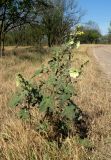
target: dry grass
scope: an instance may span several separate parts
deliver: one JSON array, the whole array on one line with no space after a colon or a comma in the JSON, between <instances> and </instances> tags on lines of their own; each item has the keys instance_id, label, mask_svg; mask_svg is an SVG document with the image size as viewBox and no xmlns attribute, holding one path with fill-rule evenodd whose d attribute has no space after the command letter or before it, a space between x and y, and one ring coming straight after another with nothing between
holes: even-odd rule
<instances>
[{"instance_id":1,"label":"dry grass","mask_svg":"<svg viewBox=\"0 0 111 160\"><path fill-rule=\"evenodd\" d=\"M15 83L15 77L16 73L23 73L28 79L33 73L42 63L46 63L50 56L45 55L40 58L39 54L30 54L30 50L24 52L20 55L18 51L16 55L7 56L0 60L1 67L0 86L1 86L0 91L0 154L1 160L89 160L87 159L96 160L110 160L111 158L110 149L111 151L111 113L110 109L111 95L111 86L107 79L105 74L102 73L92 56L88 54L89 50L89 46L82 46L79 52L74 55L76 62L72 65L78 67L82 63L88 59L90 61L84 69L83 73L78 80L77 84L75 86L78 92L78 96L74 98L76 102L81 108L89 117L90 121L90 128L88 136L91 142L88 148L92 148L92 150L87 150L87 145L85 140L84 144L79 142L76 137L68 138L65 140L63 145L61 149L58 149L56 143L52 142L48 142L44 139L33 129L17 118L16 114L16 110L10 108L8 104L9 99L16 90ZM36 124L39 116L37 112L35 122Z\"/></svg>"},{"instance_id":2,"label":"dry grass","mask_svg":"<svg viewBox=\"0 0 111 160\"><path fill-rule=\"evenodd\" d=\"M87 115L89 116L90 120L90 125L89 134L88 136L94 146L94 149L90 157L91 160L110 160L111 158L111 109L111 82L108 80L107 75L102 72L101 69L92 55L92 50L90 48L94 46L87 47L89 46L83 46L77 56L76 54L74 58L78 58L79 63L80 63L84 62L84 59L89 59L89 64L85 67L82 75L78 80L76 87L78 92L78 96L75 99L76 102Z\"/></svg>"}]
</instances>

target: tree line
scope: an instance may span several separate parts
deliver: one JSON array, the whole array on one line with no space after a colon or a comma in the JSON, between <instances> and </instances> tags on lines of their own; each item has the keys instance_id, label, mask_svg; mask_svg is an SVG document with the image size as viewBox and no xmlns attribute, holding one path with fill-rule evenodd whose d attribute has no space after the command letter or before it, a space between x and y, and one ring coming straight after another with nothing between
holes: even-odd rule
<instances>
[{"instance_id":1,"label":"tree line","mask_svg":"<svg viewBox=\"0 0 111 160\"><path fill-rule=\"evenodd\" d=\"M65 0L1 0L0 3L0 52L2 56L4 53L4 46L5 44L20 45L31 45L36 43L40 43L44 40L47 39L48 43L49 48L50 47L55 44L59 44L63 43L64 39L64 37L70 33L70 29L80 21L82 14L75 0L69 0L71 1Z\"/></svg>"},{"instance_id":2,"label":"tree line","mask_svg":"<svg viewBox=\"0 0 111 160\"><path fill-rule=\"evenodd\" d=\"M22 0L1 0L0 3L0 54L4 56L4 46L7 45L34 45L38 44L47 43L49 47L62 44L65 41L65 37L69 35L71 30L79 23L81 19L84 14L82 10L80 9L76 0ZM111 43L111 22L109 26L109 31L107 35L106 36L102 36L98 26L97 24L91 21L90 21L84 25L81 25L81 30L85 33L81 38L81 43Z\"/></svg>"},{"instance_id":3,"label":"tree line","mask_svg":"<svg viewBox=\"0 0 111 160\"><path fill-rule=\"evenodd\" d=\"M10 31L7 35L6 33L5 44L8 45L14 45L18 46L25 45L40 45L45 44L47 45L48 36L48 32L51 30L47 31L48 30L47 26L42 25L44 24L39 25L35 24L32 25L28 24L23 25L25 26L21 26L12 31ZM109 26L108 34L106 35L102 35L100 31L99 27L95 22L91 21L90 21L85 24L80 26L81 30L85 33L79 38L81 42L81 43L86 44L96 43L95 44L101 43L106 44L111 43L111 30ZM67 22L67 26L66 27L68 27L67 30L64 29L66 29L63 25L59 26L54 22L55 27L51 27L53 28L53 32L51 34L51 41L49 36L49 40L48 45L50 46L54 45L58 45L64 42L64 37L66 33L69 34L71 29L70 30L69 22ZM60 29L60 34L59 32Z\"/></svg>"},{"instance_id":4,"label":"tree line","mask_svg":"<svg viewBox=\"0 0 111 160\"><path fill-rule=\"evenodd\" d=\"M88 44L94 43L95 44L111 44L111 23L109 24L108 33L106 35L102 35L98 25L96 22L90 21L88 22L84 25L81 26L81 29L84 33L80 38L81 43Z\"/></svg>"}]
</instances>

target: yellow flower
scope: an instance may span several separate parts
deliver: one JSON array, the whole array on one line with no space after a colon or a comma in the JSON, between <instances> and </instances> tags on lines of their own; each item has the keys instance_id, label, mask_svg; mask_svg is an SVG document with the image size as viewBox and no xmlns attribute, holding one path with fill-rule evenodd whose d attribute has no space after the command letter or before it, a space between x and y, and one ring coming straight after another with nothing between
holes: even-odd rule
<instances>
[{"instance_id":1,"label":"yellow flower","mask_svg":"<svg viewBox=\"0 0 111 160\"><path fill-rule=\"evenodd\" d=\"M70 45L74 44L74 41L72 39L69 43Z\"/></svg>"},{"instance_id":2,"label":"yellow flower","mask_svg":"<svg viewBox=\"0 0 111 160\"><path fill-rule=\"evenodd\" d=\"M79 77L80 73L81 72L77 69L75 69L71 68L69 71L70 77L75 78Z\"/></svg>"},{"instance_id":3,"label":"yellow flower","mask_svg":"<svg viewBox=\"0 0 111 160\"><path fill-rule=\"evenodd\" d=\"M85 33L82 31L78 31L77 30L76 35L83 35Z\"/></svg>"},{"instance_id":4,"label":"yellow flower","mask_svg":"<svg viewBox=\"0 0 111 160\"><path fill-rule=\"evenodd\" d=\"M16 76L16 85L17 87L20 86L20 85L22 81L21 76L22 75L18 74Z\"/></svg>"},{"instance_id":5,"label":"yellow flower","mask_svg":"<svg viewBox=\"0 0 111 160\"><path fill-rule=\"evenodd\" d=\"M76 44L76 48L77 50L80 46L80 42L79 40Z\"/></svg>"},{"instance_id":6,"label":"yellow flower","mask_svg":"<svg viewBox=\"0 0 111 160\"><path fill-rule=\"evenodd\" d=\"M20 84L19 78L17 74L16 79L16 86L18 87Z\"/></svg>"}]
</instances>

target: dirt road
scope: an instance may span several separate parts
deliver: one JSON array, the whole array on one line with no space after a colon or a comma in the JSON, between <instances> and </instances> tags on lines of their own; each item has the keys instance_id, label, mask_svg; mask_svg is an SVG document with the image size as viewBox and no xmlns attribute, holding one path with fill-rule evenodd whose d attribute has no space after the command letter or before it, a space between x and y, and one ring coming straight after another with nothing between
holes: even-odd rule
<instances>
[{"instance_id":1,"label":"dirt road","mask_svg":"<svg viewBox=\"0 0 111 160\"><path fill-rule=\"evenodd\" d=\"M95 57L103 69L103 70L111 79L111 46L107 45L109 46L99 46L101 47L97 46L99 47L94 47L93 49L93 53Z\"/></svg>"}]
</instances>

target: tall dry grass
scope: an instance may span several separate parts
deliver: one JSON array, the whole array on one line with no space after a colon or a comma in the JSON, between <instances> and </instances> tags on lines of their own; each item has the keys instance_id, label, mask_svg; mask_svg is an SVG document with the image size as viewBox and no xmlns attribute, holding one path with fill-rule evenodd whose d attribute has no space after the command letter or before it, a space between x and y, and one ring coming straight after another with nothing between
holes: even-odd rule
<instances>
[{"instance_id":1,"label":"tall dry grass","mask_svg":"<svg viewBox=\"0 0 111 160\"><path fill-rule=\"evenodd\" d=\"M61 149L58 148L55 142L48 142L38 133L24 122L17 117L17 113L15 109L10 108L8 104L9 100L12 95L16 90L15 81L15 77L16 73L20 73L24 74L26 78L30 78L33 73L42 63L46 63L50 56L45 55L40 58L40 54L31 54L30 50L26 50L22 53L18 51L16 55L8 55L2 59L0 59L0 65L1 70L0 79L0 137L0 159L3 160L90 160L111 160L111 154L110 152L111 148L111 109L110 111L111 103L111 84L107 79L106 75L102 73L95 60L91 54L91 49L89 52L89 46L83 46L76 54L74 51L74 61L72 65L74 67L79 67L81 63L86 62L84 61L89 60L89 63L84 67L83 72L76 84L74 82L75 88L77 91L77 97L73 97L75 101L89 118L90 123L89 128L88 136L88 140L81 141L77 136L73 137L69 137L65 140ZM38 111L32 111L34 114L34 123L36 124L39 117Z\"/></svg>"}]
</instances>

